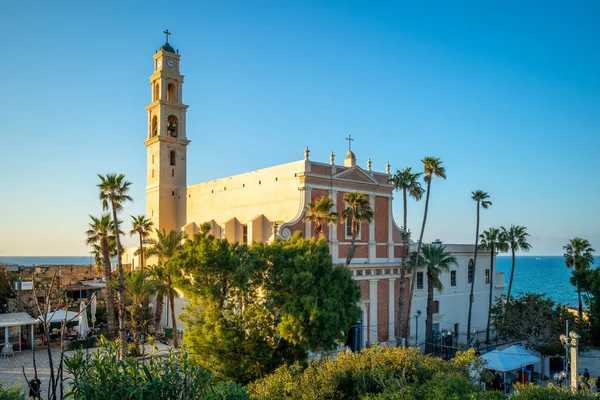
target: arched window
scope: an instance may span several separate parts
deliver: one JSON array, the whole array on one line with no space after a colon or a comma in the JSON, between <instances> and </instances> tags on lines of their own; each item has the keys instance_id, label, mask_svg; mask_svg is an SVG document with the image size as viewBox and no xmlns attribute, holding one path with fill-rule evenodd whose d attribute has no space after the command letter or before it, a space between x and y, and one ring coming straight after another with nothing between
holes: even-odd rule
<instances>
[{"instance_id":1,"label":"arched window","mask_svg":"<svg viewBox=\"0 0 600 400\"><path fill-rule=\"evenodd\" d=\"M169 83L167 87L167 101L171 102L175 102L175 85L171 83Z\"/></svg>"},{"instance_id":2,"label":"arched window","mask_svg":"<svg viewBox=\"0 0 600 400\"><path fill-rule=\"evenodd\" d=\"M176 153L173 149L171 152L170 150L170 164L171 166L175 166L176 164Z\"/></svg>"},{"instance_id":3,"label":"arched window","mask_svg":"<svg viewBox=\"0 0 600 400\"><path fill-rule=\"evenodd\" d=\"M172 115L170 115L167 120L167 135L170 137L177 137L178 135L177 131L178 127L178 120L176 116Z\"/></svg>"},{"instance_id":4,"label":"arched window","mask_svg":"<svg viewBox=\"0 0 600 400\"><path fill-rule=\"evenodd\" d=\"M151 137L157 136L158 132L158 125L157 116L154 116L152 119L151 133Z\"/></svg>"},{"instance_id":5,"label":"arched window","mask_svg":"<svg viewBox=\"0 0 600 400\"><path fill-rule=\"evenodd\" d=\"M474 263L473 259L469 259L468 266L468 282L470 285L473 281L474 277Z\"/></svg>"},{"instance_id":6,"label":"arched window","mask_svg":"<svg viewBox=\"0 0 600 400\"><path fill-rule=\"evenodd\" d=\"M160 83L155 83L154 88L154 92L153 101L155 101L159 100L160 89L159 84Z\"/></svg>"}]
</instances>

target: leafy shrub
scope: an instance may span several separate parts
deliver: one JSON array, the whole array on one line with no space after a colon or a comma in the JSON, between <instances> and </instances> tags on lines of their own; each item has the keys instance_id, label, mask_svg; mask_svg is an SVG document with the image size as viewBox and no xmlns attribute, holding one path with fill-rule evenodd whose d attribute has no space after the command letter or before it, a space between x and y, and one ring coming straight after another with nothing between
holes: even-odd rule
<instances>
[{"instance_id":1,"label":"leafy shrub","mask_svg":"<svg viewBox=\"0 0 600 400\"><path fill-rule=\"evenodd\" d=\"M118 342L111 343L101 338L101 348L96 352L91 354L78 351L70 358L65 361L66 370L72 377L69 382L70 391L66 398L78 400L141 399L163 400L178 399L184 400L201 399L244 399L245 393L242 387L233 383L224 383L214 384L211 372L190 362L187 352L173 350L165 354L157 354L145 360L130 358L119 360L119 349Z\"/></svg>"},{"instance_id":2,"label":"leafy shrub","mask_svg":"<svg viewBox=\"0 0 600 400\"><path fill-rule=\"evenodd\" d=\"M21 386L17 384L7 385L4 381L0 381L0 399L5 400L25 400L25 395L21 391Z\"/></svg>"},{"instance_id":3,"label":"leafy shrub","mask_svg":"<svg viewBox=\"0 0 600 400\"><path fill-rule=\"evenodd\" d=\"M305 368L297 364L280 368L274 373L249 385L249 393L257 399L271 400L288 399L368 399L372 400L395 399L471 399L475 394L477 398L488 399L502 398L502 394L495 392L483 392L482 387L469 379L480 363L473 351L461 353L452 361L446 361L421 354L416 348L384 348L375 346L358 353L341 353L334 359L328 359L311 363Z\"/></svg>"},{"instance_id":4,"label":"leafy shrub","mask_svg":"<svg viewBox=\"0 0 600 400\"><path fill-rule=\"evenodd\" d=\"M544 388L530 384L524 385L517 383L515 386L515 393L512 398L518 400L585 400L598 399L593 394L584 392L572 393L566 387L560 388L554 387Z\"/></svg>"}]
</instances>

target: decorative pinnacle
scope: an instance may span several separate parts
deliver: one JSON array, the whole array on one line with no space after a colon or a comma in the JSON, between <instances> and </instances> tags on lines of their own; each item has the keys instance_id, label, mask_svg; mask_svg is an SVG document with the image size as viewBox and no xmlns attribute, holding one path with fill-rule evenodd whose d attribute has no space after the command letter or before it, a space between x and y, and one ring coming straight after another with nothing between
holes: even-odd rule
<instances>
[{"instance_id":1,"label":"decorative pinnacle","mask_svg":"<svg viewBox=\"0 0 600 400\"><path fill-rule=\"evenodd\" d=\"M391 166L389 162L389 160L386 164L386 174L390 175Z\"/></svg>"},{"instance_id":2,"label":"decorative pinnacle","mask_svg":"<svg viewBox=\"0 0 600 400\"><path fill-rule=\"evenodd\" d=\"M334 165L334 162L335 156L333 152L333 150L330 154L330 164L333 165Z\"/></svg>"},{"instance_id":3,"label":"decorative pinnacle","mask_svg":"<svg viewBox=\"0 0 600 400\"><path fill-rule=\"evenodd\" d=\"M368 172L369 171L371 171L372 163L370 159L371 158L368 158L367 165Z\"/></svg>"},{"instance_id":4,"label":"decorative pinnacle","mask_svg":"<svg viewBox=\"0 0 600 400\"><path fill-rule=\"evenodd\" d=\"M304 151L304 159L307 160L309 159L310 150L309 150L308 146L307 146Z\"/></svg>"}]
</instances>

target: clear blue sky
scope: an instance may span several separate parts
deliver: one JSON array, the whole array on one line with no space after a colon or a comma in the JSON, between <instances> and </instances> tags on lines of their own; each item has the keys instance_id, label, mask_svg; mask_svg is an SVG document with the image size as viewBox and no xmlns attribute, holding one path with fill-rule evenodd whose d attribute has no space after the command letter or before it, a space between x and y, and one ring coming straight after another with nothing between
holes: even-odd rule
<instances>
[{"instance_id":1,"label":"clear blue sky","mask_svg":"<svg viewBox=\"0 0 600 400\"><path fill-rule=\"evenodd\" d=\"M164 42L163 29L172 31L171 42L182 53L181 69L186 76L183 96L188 109L188 185L302 158L303 147L310 146L312 159L326 162L332 150L341 158L347 148L344 137L352 133L358 163L364 167L368 156L380 172L388 159L394 169L410 166L421 171L422 156L441 157L447 169L447 181L434 180L425 240L468 243L474 239L476 209L469 192L480 189L490 193L494 207L482 212L482 227L516 224L528 226L534 254L562 254L562 246L573 236L587 237L600 252L600 179L597 175L600 137L600 3L595 1L405 2L345 1L329 1L67 2L2 2L3 40L0 68L0 141L0 255L87 255L84 239L89 214L100 215L96 173L122 172L131 180L134 203L126 205L123 218L144 212L146 110L151 94L148 77L152 72L152 55ZM409 227L417 235L425 202L409 204ZM401 201L398 195L394 210L397 221L401 221Z\"/></svg>"}]
</instances>

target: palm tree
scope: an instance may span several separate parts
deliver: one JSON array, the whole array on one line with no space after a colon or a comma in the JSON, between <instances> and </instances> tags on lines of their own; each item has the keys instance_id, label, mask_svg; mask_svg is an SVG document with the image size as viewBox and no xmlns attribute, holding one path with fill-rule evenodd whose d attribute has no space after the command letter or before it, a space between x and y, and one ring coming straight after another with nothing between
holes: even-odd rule
<instances>
[{"instance_id":1,"label":"palm tree","mask_svg":"<svg viewBox=\"0 0 600 400\"><path fill-rule=\"evenodd\" d=\"M331 208L335 205L332 198L324 196L312 202L309 202L306 208L307 215L303 219L304 222L309 221L312 225L316 235L319 239L325 236L322 228L331 224L336 224L338 216L336 212L332 212Z\"/></svg>"},{"instance_id":2,"label":"palm tree","mask_svg":"<svg viewBox=\"0 0 600 400\"><path fill-rule=\"evenodd\" d=\"M159 283L149 276L145 270L130 272L125 277L125 284L126 294L131 303L128 307L129 311L130 319L134 342L134 348L139 352L139 347L140 339L145 329L147 322L147 317L148 311L145 306L145 302L148 296L156 293Z\"/></svg>"},{"instance_id":3,"label":"palm tree","mask_svg":"<svg viewBox=\"0 0 600 400\"><path fill-rule=\"evenodd\" d=\"M108 335L111 340L116 337L114 293L110 284L111 278L111 265L110 258L115 256L116 250L114 231L114 225L112 220L110 214L105 214L98 218L90 215L91 221L89 224L89 228L86 232L87 237L86 244L94 247L92 252L97 266L100 261L103 267L104 277L106 284L106 299L105 299L107 310L107 325Z\"/></svg>"},{"instance_id":4,"label":"palm tree","mask_svg":"<svg viewBox=\"0 0 600 400\"><path fill-rule=\"evenodd\" d=\"M359 232L360 228L362 222L369 222L373 219L374 213L370 206L368 196L364 193L359 193L355 191L352 191L345 194L344 198L346 205L341 217L342 223L350 222L351 226L351 243L347 253L346 266L348 266L353 258L356 248L355 242Z\"/></svg>"},{"instance_id":5,"label":"palm tree","mask_svg":"<svg viewBox=\"0 0 600 400\"><path fill-rule=\"evenodd\" d=\"M421 232L420 233L420 237L417 246L416 264L419 265L418 261L420 256L424 232L426 224L428 211L431 187L431 181L434 176L439 178L446 179L446 171L444 167L442 167L440 158L430 157L425 157L421 160L424 166L424 180L427 184L425 206ZM416 281L413 274L409 299L408 309L409 311L408 315L411 315L412 309L412 304ZM404 337L408 337L408 332L409 324L406 324L404 333Z\"/></svg>"},{"instance_id":6,"label":"palm tree","mask_svg":"<svg viewBox=\"0 0 600 400\"><path fill-rule=\"evenodd\" d=\"M403 246L402 259L400 271L400 282L398 304L398 324L396 336L396 342L398 346L402 344L402 328L404 321L404 307L405 285L405 279L407 271L407 259L410 243L410 233L407 228L407 197L409 196L413 198L417 201L421 199L424 191L418 179L423 173L412 173L410 166L401 171L398 169L389 181L393 184L396 190L401 190L403 194L403 227L402 238Z\"/></svg>"},{"instance_id":7,"label":"palm tree","mask_svg":"<svg viewBox=\"0 0 600 400\"><path fill-rule=\"evenodd\" d=\"M512 264L510 277L507 295L507 301L510 300L514 274L515 266L515 251L530 251L531 245L527 242L527 238L529 235L526 230L527 228L523 226L518 226L512 225L509 229L502 227L500 228L507 242L512 254Z\"/></svg>"},{"instance_id":8,"label":"palm tree","mask_svg":"<svg viewBox=\"0 0 600 400\"><path fill-rule=\"evenodd\" d=\"M491 228L479 235L481 240L480 248L491 251L490 255L489 290L489 298L488 313L486 333L486 343L489 343L491 308L493 304L493 285L494 269L495 251L504 252L508 250L508 245L504 236L498 228ZM473 276L473 281L475 281L475 276Z\"/></svg>"},{"instance_id":9,"label":"palm tree","mask_svg":"<svg viewBox=\"0 0 600 400\"><path fill-rule=\"evenodd\" d=\"M160 267L164 268L164 276L169 298L173 329L173 344L176 349L178 347L177 322L174 305L175 292L173 288L169 272L169 262L175 253L183 247L182 241L186 239L186 233L171 230L168 234L164 229L160 231L156 228L156 239L149 239L148 242L150 245L146 252L146 258L156 256Z\"/></svg>"},{"instance_id":10,"label":"palm tree","mask_svg":"<svg viewBox=\"0 0 600 400\"><path fill-rule=\"evenodd\" d=\"M488 209L492 204L487 193L480 190L470 192L472 193L471 199L477 203L476 220L476 236L474 252L473 266L469 302L468 322L467 331L467 343L470 339L471 331L472 309L474 301L474 291L476 271L477 259L479 244L478 246L480 219L480 208ZM471 271L468 271L468 275L470 275Z\"/></svg>"},{"instance_id":11,"label":"palm tree","mask_svg":"<svg viewBox=\"0 0 600 400\"><path fill-rule=\"evenodd\" d=\"M119 302L119 326L121 342L121 356L125 358L127 349L126 317L124 276L121 253L122 247L120 241L119 221L117 217L117 213L122 210L124 201L134 201L127 193L132 182L126 182L124 174L108 174L104 176L97 174L101 181L97 186L99 189L99 196L104 210L112 209L112 213L114 225L115 237L117 248L118 280Z\"/></svg>"},{"instance_id":12,"label":"palm tree","mask_svg":"<svg viewBox=\"0 0 600 400\"><path fill-rule=\"evenodd\" d=\"M451 253L447 251L445 246L437 244L427 244L422 247L422 256L425 268L427 269L427 285L426 328L426 353L431 353L433 342L433 323L434 289L440 291L444 288L439 278L442 272L448 272L452 265L457 265L456 259Z\"/></svg>"},{"instance_id":13,"label":"palm tree","mask_svg":"<svg viewBox=\"0 0 600 400\"><path fill-rule=\"evenodd\" d=\"M159 332L162 315L164 304L164 298L167 294L167 288L166 284L167 280L165 270L163 266L157 265L153 265L147 268L148 274L154 281L158 283L156 286L156 297L155 312L154 327L156 332Z\"/></svg>"},{"instance_id":14,"label":"palm tree","mask_svg":"<svg viewBox=\"0 0 600 400\"><path fill-rule=\"evenodd\" d=\"M567 245L563 247L565 251L564 257L566 266L572 270L577 271L589 269L594 262L594 257L592 253L595 251L587 239L576 237L571 239ZM578 314L580 321L583 315L581 295L581 288L579 284L577 284L578 298Z\"/></svg>"},{"instance_id":15,"label":"palm tree","mask_svg":"<svg viewBox=\"0 0 600 400\"><path fill-rule=\"evenodd\" d=\"M154 224L152 220L148 220L144 215L138 215L137 217L132 215L132 228L130 232L129 231L130 237L137 233L139 236L139 243L140 245L138 251L135 252L134 255L141 255L141 269L145 268L144 267L143 241L149 237L151 233Z\"/></svg>"}]
</instances>

